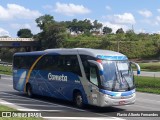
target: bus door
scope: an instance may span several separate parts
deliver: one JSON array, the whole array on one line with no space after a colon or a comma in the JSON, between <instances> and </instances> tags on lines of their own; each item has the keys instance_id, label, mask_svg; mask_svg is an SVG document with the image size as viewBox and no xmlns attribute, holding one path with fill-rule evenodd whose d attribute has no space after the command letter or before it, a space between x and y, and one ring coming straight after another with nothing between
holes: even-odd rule
<instances>
[{"instance_id":1,"label":"bus door","mask_svg":"<svg viewBox=\"0 0 160 120\"><path fill-rule=\"evenodd\" d=\"M89 81L90 81L89 84L90 96L89 100L90 98L90 103L94 105L99 105L100 101L99 90L98 85L99 87L100 82L99 67L99 63L98 63L95 61L89 60L90 66Z\"/></svg>"}]
</instances>

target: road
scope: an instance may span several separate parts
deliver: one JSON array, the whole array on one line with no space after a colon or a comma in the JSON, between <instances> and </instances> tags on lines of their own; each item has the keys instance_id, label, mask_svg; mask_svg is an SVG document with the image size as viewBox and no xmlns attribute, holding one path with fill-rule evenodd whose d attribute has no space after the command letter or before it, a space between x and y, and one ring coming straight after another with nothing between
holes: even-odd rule
<instances>
[{"instance_id":1,"label":"road","mask_svg":"<svg viewBox=\"0 0 160 120\"><path fill-rule=\"evenodd\" d=\"M84 109L79 109L75 107L74 107L73 103L65 101L53 99L47 97L37 96L33 98L29 98L23 93L13 90L12 85L12 78L9 76L3 76L0 80L0 104L3 104L8 106L13 107L21 111L40 111L44 113L45 114L44 118L49 120L54 119L70 119L77 119L75 120L82 119L89 119L87 120L94 119L101 119L105 120L111 119L109 120L118 119L122 119L137 120L141 119L142 120L158 120L160 117L160 95L150 94L137 92L137 99L135 104L131 105L122 106L110 107L101 108L90 106L88 106ZM120 113L132 112L135 111L135 113L139 113L145 111L158 111L159 117L124 117L116 116ZM141 112L136 112L136 111L140 111Z\"/></svg>"}]
</instances>

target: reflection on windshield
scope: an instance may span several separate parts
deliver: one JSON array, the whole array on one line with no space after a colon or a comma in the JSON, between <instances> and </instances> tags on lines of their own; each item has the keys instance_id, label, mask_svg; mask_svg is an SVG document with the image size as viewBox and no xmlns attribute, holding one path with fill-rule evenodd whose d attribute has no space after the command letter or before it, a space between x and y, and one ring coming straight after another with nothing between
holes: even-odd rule
<instances>
[{"instance_id":1,"label":"reflection on windshield","mask_svg":"<svg viewBox=\"0 0 160 120\"><path fill-rule=\"evenodd\" d=\"M128 61L109 61L103 60L102 63L104 71L104 79L102 81L102 86L103 86L110 90L117 91L125 90L129 90L134 88L133 73L130 65Z\"/></svg>"}]
</instances>

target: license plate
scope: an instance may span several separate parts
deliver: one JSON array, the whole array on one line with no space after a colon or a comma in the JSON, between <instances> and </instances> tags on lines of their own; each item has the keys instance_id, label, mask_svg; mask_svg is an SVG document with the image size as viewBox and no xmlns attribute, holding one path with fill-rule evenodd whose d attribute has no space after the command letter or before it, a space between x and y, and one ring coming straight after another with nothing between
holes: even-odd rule
<instances>
[{"instance_id":1,"label":"license plate","mask_svg":"<svg viewBox=\"0 0 160 120\"><path fill-rule=\"evenodd\" d=\"M119 105L121 105L125 104L125 101L121 101L120 100Z\"/></svg>"}]
</instances>

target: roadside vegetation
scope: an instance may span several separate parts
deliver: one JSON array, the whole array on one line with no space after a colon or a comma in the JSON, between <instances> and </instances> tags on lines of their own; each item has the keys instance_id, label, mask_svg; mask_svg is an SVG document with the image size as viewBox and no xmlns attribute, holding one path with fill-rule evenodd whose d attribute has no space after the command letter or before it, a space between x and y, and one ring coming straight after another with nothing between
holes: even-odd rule
<instances>
[{"instance_id":1,"label":"roadside vegetation","mask_svg":"<svg viewBox=\"0 0 160 120\"><path fill-rule=\"evenodd\" d=\"M109 26L105 26L97 20L92 21L88 19L81 20L75 19L67 21L55 21L54 16L48 15L44 15L39 17L35 20L35 22L41 31L37 34L33 35L31 30L27 29L21 29L17 32L17 36L20 38L34 38L34 40L38 41L39 45L39 47L33 49L36 50L42 50L52 48L90 48L103 49L117 51L124 54L131 59L149 59L151 58L156 59L160 59L160 34L139 33L135 33L133 29L129 29L125 31L121 28L118 28L115 33L111 32L114 31ZM21 51L25 51L25 48L18 47L16 48L0 48L0 59L3 61L8 60L9 62L12 61L12 57L15 52Z\"/></svg>"},{"instance_id":2,"label":"roadside vegetation","mask_svg":"<svg viewBox=\"0 0 160 120\"><path fill-rule=\"evenodd\" d=\"M142 71L146 71L155 72L159 72L160 70L160 62L155 62L153 63L139 63L140 66Z\"/></svg>"},{"instance_id":3,"label":"roadside vegetation","mask_svg":"<svg viewBox=\"0 0 160 120\"><path fill-rule=\"evenodd\" d=\"M14 117L0 117L0 120L44 120L41 118L34 118L32 117L28 118ZM18 111L12 108L6 107L8 106L0 105L0 111L6 111L4 112L9 111Z\"/></svg>"},{"instance_id":4,"label":"roadside vegetation","mask_svg":"<svg viewBox=\"0 0 160 120\"><path fill-rule=\"evenodd\" d=\"M160 78L149 77L135 76L136 89L137 91L151 93L160 94Z\"/></svg>"},{"instance_id":5,"label":"roadside vegetation","mask_svg":"<svg viewBox=\"0 0 160 120\"><path fill-rule=\"evenodd\" d=\"M12 68L13 67L9 66L0 65L0 74L12 75Z\"/></svg>"}]
</instances>

